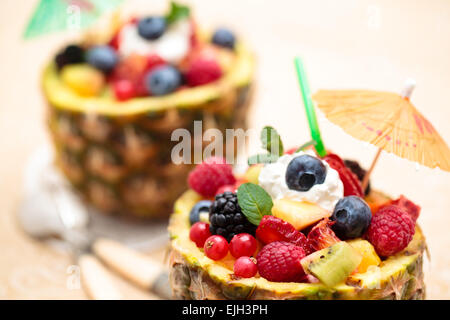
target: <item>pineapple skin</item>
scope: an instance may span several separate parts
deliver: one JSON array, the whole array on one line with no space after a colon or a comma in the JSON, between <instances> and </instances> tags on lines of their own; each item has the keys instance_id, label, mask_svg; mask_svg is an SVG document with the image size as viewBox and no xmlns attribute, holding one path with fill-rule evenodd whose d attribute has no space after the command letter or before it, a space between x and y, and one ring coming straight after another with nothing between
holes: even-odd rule
<instances>
[{"instance_id":1,"label":"pineapple skin","mask_svg":"<svg viewBox=\"0 0 450 320\"><path fill-rule=\"evenodd\" d=\"M351 275L345 283L332 288L327 287L322 284L282 283L270 282L262 278L235 279L231 270L225 267L225 264L212 262L193 244L189 240L189 224L188 219L190 207L201 197L189 189L175 204L175 211L170 218L169 231L171 236L170 273L169 277L174 298L191 300L242 299L259 300L263 299L340 300L358 300L362 299L375 300L421 300L425 298L425 286L423 278L423 254L426 247L425 239L419 227L416 227L416 232L413 239L406 249L384 261L379 269L380 281L374 284L371 272L360 274Z\"/></svg>"},{"instance_id":2,"label":"pineapple skin","mask_svg":"<svg viewBox=\"0 0 450 320\"><path fill-rule=\"evenodd\" d=\"M202 120L203 131L213 127L219 129L225 138L225 130L236 128L247 129L246 117L253 90L252 79L254 68L254 55L241 43L237 49L237 61L232 69L218 82L190 89L164 97L132 99L131 103L122 105L107 96L103 98L87 99L77 96L66 87L59 78L54 65L49 65L43 72L43 90L48 106L47 118L50 135L55 149L55 163L86 202L106 214L117 214L130 217L145 218L168 218L172 210L174 201L187 189L187 176L194 166L190 164L175 165L171 159L172 148L179 141L171 141L171 132L178 128L186 128L193 138L194 121ZM223 155L227 154L225 142ZM204 147L210 142L202 142ZM234 154L238 151L235 145Z\"/></svg>"}]
</instances>

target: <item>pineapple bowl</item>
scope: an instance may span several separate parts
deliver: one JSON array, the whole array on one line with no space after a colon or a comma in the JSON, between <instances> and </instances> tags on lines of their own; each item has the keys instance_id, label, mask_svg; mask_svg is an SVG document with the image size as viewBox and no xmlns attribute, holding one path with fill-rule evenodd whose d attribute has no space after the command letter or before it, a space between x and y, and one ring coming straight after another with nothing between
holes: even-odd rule
<instances>
[{"instance_id":1,"label":"pineapple bowl","mask_svg":"<svg viewBox=\"0 0 450 320\"><path fill-rule=\"evenodd\" d=\"M44 70L42 78L43 93L48 103L48 124L56 152L56 164L88 203L106 213L118 213L141 218L163 218L169 215L174 201L186 189L185 180L192 166L188 164L175 165L171 160L171 149L177 142L171 141L172 130L183 127L193 133L195 120L203 121L202 130L217 128L222 131L228 128L246 128L245 119L251 92L251 83L254 65L253 56L247 47L230 30L218 29L210 34L200 32L187 7L172 3L171 9L165 16L143 16L124 19L115 14L105 28L88 32L79 44L71 45L62 50Z\"/></svg>"},{"instance_id":2,"label":"pineapple bowl","mask_svg":"<svg viewBox=\"0 0 450 320\"><path fill-rule=\"evenodd\" d=\"M202 250L198 248L189 238L189 213L192 207L202 197L190 189L177 200L170 222L169 230L171 237L170 277L174 298L191 300L240 299L341 299L346 300L363 299L412 300L425 298L425 287L422 268L423 256L426 245L422 232L417 225L413 239L406 249L382 262L378 268L373 268L363 273L352 274L345 282L333 287L317 283L271 282L261 277L245 278L240 279L235 277L233 271L231 257L218 263L206 257ZM366 200L373 205L385 203L386 197L373 190ZM383 198L383 202L376 202Z\"/></svg>"},{"instance_id":3,"label":"pineapple bowl","mask_svg":"<svg viewBox=\"0 0 450 320\"><path fill-rule=\"evenodd\" d=\"M330 153L321 158L311 151L294 149L285 153L281 147L280 152L270 157L260 157L267 163L251 165L243 177L232 177L230 166L216 159L199 164L191 173L189 179L190 188L176 202L168 227L171 239L170 278L173 294L176 299L371 299L425 299L425 288L422 265L426 243L420 227L416 223L421 208L403 196L394 200L369 186L364 191L360 183L366 172L356 161L342 160L338 155ZM223 181L209 180L211 175L217 177L219 172Z\"/></svg>"}]
</instances>

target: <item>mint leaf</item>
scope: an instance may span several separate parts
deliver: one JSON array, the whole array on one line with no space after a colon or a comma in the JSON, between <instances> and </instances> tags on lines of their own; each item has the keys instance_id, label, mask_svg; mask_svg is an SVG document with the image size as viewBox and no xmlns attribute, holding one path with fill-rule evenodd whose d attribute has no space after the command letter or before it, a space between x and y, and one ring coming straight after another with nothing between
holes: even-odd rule
<instances>
[{"instance_id":1,"label":"mint leaf","mask_svg":"<svg viewBox=\"0 0 450 320\"><path fill-rule=\"evenodd\" d=\"M316 145L316 141L314 140L312 140L308 142L299 147L295 152L296 153L300 151L302 151L308 147L312 145Z\"/></svg>"},{"instance_id":2,"label":"mint leaf","mask_svg":"<svg viewBox=\"0 0 450 320\"><path fill-rule=\"evenodd\" d=\"M180 4L177 3L173 1L171 3L171 9L169 13L166 17L167 23L171 24L179 20L190 16L190 8L187 6Z\"/></svg>"},{"instance_id":3,"label":"mint leaf","mask_svg":"<svg viewBox=\"0 0 450 320\"><path fill-rule=\"evenodd\" d=\"M272 200L269 194L261 187L255 184L251 183L245 183L240 186L237 191L238 202L241 208L243 213L246 217L248 221L255 225L259 225L261 220L264 215L272 215L271 210L273 206Z\"/></svg>"},{"instance_id":4,"label":"mint leaf","mask_svg":"<svg viewBox=\"0 0 450 320\"><path fill-rule=\"evenodd\" d=\"M279 157L278 155L268 154L257 154L248 158L248 164L251 165L261 163L272 163L277 161Z\"/></svg>"},{"instance_id":5,"label":"mint leaf","mask_svg":"<svg viewBox=\"0 0 450 320\"><path fill-rule=\"evenodd\" d=\"M267 126L265 127L264 127L261 133L261 139L263 146L263 148L267 150L269 153L274 154L279 156L283 155L284 151L283 145L281 139L281 138L278 133L273 127Z\"/></svg>"}]
</instances>

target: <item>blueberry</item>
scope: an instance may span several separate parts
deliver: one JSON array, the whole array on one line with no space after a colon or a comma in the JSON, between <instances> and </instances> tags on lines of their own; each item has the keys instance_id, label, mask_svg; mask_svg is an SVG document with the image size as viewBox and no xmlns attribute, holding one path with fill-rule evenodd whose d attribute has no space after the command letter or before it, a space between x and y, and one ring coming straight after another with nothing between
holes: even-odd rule
<instances>
[{"instance_id":1,"label":"blueberry","mask_svg":"<svg viewBox=\"0 0 450 320\"><path fill-rule=\"evenodd\" d=\"M162 36L165 31L167 26L166 19L163 17L153 16L155 17L148 17L141 19L138 23L138 32L140 36L148 40L153 40L157 39Z\"/></svg>"},{"instance_id":2,"label":"blueberry","mask_svg":"<svg viewBox=\"0 0 450 320\"><path fill-rule=\"evenodd\" d=\"M147 89L152 95L157 96L168 94L174 91L181 85L182 81L181 75L179 71L175 67L171 66L161 66L149 72L146 76L145 82Z\"/></svg>"},{"instance_id":3,"label":"blueberry","mask_svg":"<svg viewBox=\"0 0 450 320\"><path fill-rule=\"evenodd\" d=\"M112 47L105 45L101 46L96 46L88 50L86 57L87 62L94 67L104 72L108 72L112 71L118 62L118 56L116 52Z\"/></svg>"},{"instance_id":4,"label":"blueberry","mask_svg":"<svg viewBox=\"0 0 450 320\"><path fill-rule=\"evenodd\" d=\"M309 155L302 155L292 159L287 168L286 173L286 183L289 189L300 191L308 191L313 185L318 184L322 184L325 180L327 171L325 165L319 159Z\"/></svg>"},{"instance_id":5,"label":"blueberry","mask_svg":"<svg viewBox=\"0 0 450 320\"><path fill-rule=\"evenodd\" d=\"M335 207L331 220L337 221L332 227L332 228L338 237L343 240L361 237L365 233L371 222L372 214L370 209L366 202L361 198L356 196L348 196L339 200Z\"/></svg>"},{"instance_id":6,"label":"blueberry","mask_svg":"<svg viewBox=\"0 0 450 320\"><path fill-rule=\"evenodd\" d=\"M212 201L206 200L201 200L194 205L190 212L189 220L191 225L195 224L197 222L201 221L200 216L203 214L208 214Z\"/></svg>"},{"instance_id":7,"label":"blueberry","mask_svg":"<svg viewBox=\"0 0 450 320\"><path fill-rule=\"evenodd\" d=\"M212 43L213 43L219 46L224 47L231 49L234 49L235 43L235 37L233 33L227 29L221 28L215 31L212 37Z\"/></svg>"}]
</instances>

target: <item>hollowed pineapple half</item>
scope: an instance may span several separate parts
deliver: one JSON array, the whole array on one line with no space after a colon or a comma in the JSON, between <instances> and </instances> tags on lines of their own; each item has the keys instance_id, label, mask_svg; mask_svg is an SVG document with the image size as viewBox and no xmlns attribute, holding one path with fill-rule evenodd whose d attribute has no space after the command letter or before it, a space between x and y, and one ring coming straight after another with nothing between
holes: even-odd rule
<instances>
[{"instance_id":1,"label":"hollowed pineapple half","mask_svg":"<svg viewBox=\"0 0 450 320\"><path fill-rule=\"evenodd\" d=\"M190 189L180 197L175 204L175 211L170 218L169 230L171 238L170 279L174 298L179 299L324 299L424 299L425 291L422 268L423 254L426 246L424 237L418 225L414 236L408 247L401 252L385 260L377 267L370 268L364 273L354 273L347 278L346 282L331 288L319 283L286 283L272 282L260 277L240 279L233 276L233 262L231 258L226 258L218 262L209 259L189 238L189 212L193 205L200 200L200 196ZM373 206L378 201L385 201L387 197L373 190L365 200Z\"/></svg>"},{"instance_id":2,"label":"hollowed pineapple half","mask_svg":"<svg viewBox=\"0 0 450 320\"><path fill-rule=\"evenodd\" d=\"M188 129L193 137L193 125L195 120L203 120L202 131L214 127L224 132L229 128L246 128L245 120L251 91L251 83L254 65L253 56L245 45L240 43L235 47L236 58L234 63L218 81L206 85L184 89L166 96L137 98L123 102L116 101L110 91L99 97L82 97L65 85L53 64L47 66L43 74L43 90L49 106L48 119L49 127L56 151L56 162L68 179L84 197L88 202L103 212L121 213L146 218L167 217L172 210L173 203L186 188L186 177L193 166L186 164L176 165L171 162L171 149L177 142L171 142L171 132L178 128Z\"/></svg>"}]
</instances>

